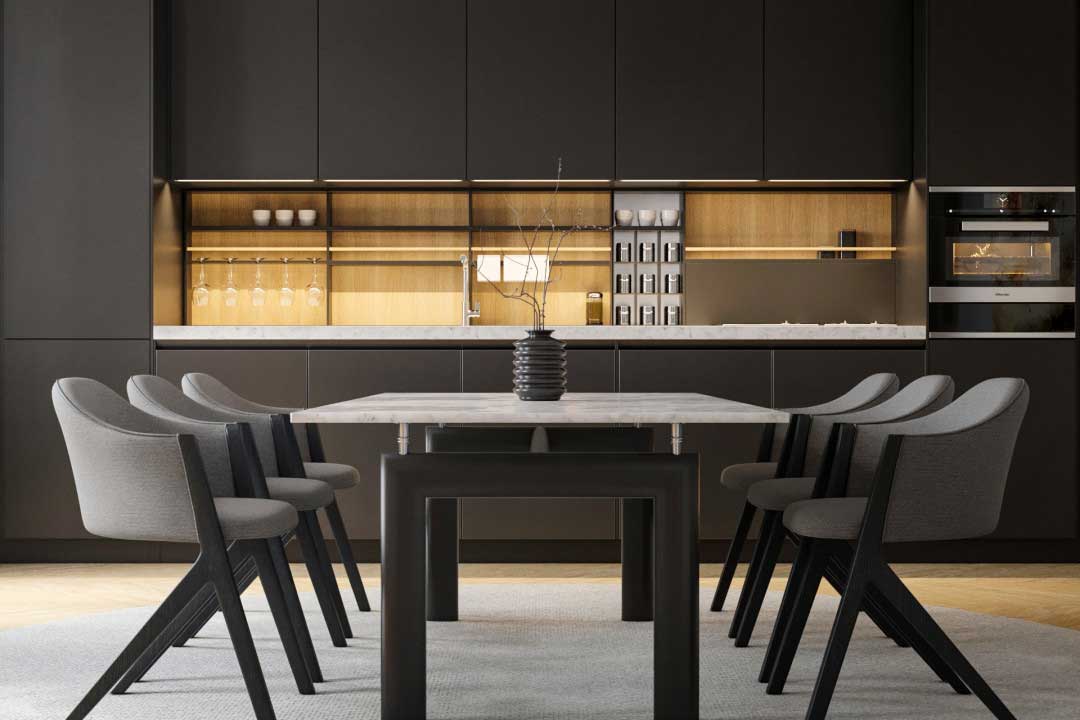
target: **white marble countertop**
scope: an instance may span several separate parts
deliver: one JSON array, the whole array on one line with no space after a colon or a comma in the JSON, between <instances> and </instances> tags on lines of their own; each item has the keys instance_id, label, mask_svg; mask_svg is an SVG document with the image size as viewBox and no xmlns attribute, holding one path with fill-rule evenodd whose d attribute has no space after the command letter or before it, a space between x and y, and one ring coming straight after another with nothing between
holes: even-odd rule
<instances>
[{"instance_id":1,"label":"white marble countertop","mask_svg":"<svg viewBox=\"0 0 1080 720\"><path fill-rule=\"evenodd\" d=\"M925 326L885 324L728 324L724 325L643 326L554 326L554 337L567 341L805 341L921 341L927 339ZM443 342L512 341L524 337L527 328L516 326L172 326L154 326L154 340L164 342L322 342L345 341L397 342Z\"/></svg>"},{"instance_id":2,"label":"white marble countertop","mask_svg":"<svg viewBox=\"0 0 1080 720\"><path fill-rule=\"evenodd\" d=\"M521 401L513 393L383 393L292 413L291 418L295 423L319 423L518 424L545 425L586 423L599 424L671 423L676 424L714 423L762 423L787 422L789 413L696 393L568 393L557 401Z\"/></svg>"}]
</instances>

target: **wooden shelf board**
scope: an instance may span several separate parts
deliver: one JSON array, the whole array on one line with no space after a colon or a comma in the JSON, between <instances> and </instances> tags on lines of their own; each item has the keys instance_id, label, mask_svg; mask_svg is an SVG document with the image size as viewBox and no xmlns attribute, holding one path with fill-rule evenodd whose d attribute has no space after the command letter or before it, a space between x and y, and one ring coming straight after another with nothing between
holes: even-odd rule
<instances>
[{"instance_id":1,"label":"wooden shelf board","mask_svg":"<svg viewBox=\"0 0 1080 720\"><path fill-rule=\"evenodd\" d=\"M845 247L831 246L763 246L759 247L747 246L686 246L684 252L724 252L741 253L764 252L877 252L894 252L898 249L894 246L873 247L869 246Z\"/></svg>"},{"instance_id":2,"label":"wooden shelf board","mask_svg":"<svg viewBox=\"0 0 1080 720\"><path fill-rule=\"evenodd\" d=\"M190 231L194 233L207 232L264 232L268 231L275 232L324 232L330 229L329 227L324 225L310 226L302 226L298 225L284 226L271 225L265 226L252 226L230 225L214 226L201 225L189 227Z\"/></svg>"},{"instance_id":3,"label":"wooden shelf board","mask_svg":"<svg viewBox=\"0 0 1080 720\"><path fill-rule=\"evenodd\" d=\"M325 253L327 248L323 245L316 246L190 246L186 248L187 252L193 253L206 252L210 253L233 252L310 252Z\"/></svg>"}]
</instances>

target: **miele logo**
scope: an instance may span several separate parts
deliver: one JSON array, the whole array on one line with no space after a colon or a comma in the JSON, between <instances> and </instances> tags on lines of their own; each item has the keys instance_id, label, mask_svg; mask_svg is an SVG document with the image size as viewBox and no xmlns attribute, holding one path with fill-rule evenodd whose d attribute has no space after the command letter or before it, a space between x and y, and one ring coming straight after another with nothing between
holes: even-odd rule
<instances>
[{"instance_id":1,"label":"miele logo","mask_svg":"<svg viewBox=\"0 0 1080 720\"><path fill-rule=\"evenodd\" d=\"M1000 297L1011 297L1011 293L1007 292L995 292L994 295Z\"/></svg>"}]
</instances>

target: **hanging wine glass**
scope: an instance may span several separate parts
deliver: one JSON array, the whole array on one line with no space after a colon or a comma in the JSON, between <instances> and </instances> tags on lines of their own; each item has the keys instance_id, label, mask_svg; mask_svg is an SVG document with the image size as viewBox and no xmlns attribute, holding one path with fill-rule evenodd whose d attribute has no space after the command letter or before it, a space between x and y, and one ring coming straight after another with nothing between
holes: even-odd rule
<instances>
[{"instance_id":1,"label":"hanging wine glass","mask_svg":"<svg viewBox=\"0 0 1080 720\"><path fill-rule=\"evenodd\" d=\"M289 258L282 258L283 266L283 276L282 285L279 291L279 304L283 307L292 307L294 298L294 291L290 285L288 268Z\"/></svg>"},{"instance_id":2,"label":"hanging wine glass","mask_svg":"<svg viewBox=\"0 0 1080 720\"><path fill-rule=\"evenodd\" d=\"M306 287L306 295L308 307L318 307L322 302L324 291L319 283L318 274L318 266L319 258L311 258L313 266L313 273L311 282Z\"/></svg>"},{"instance_id":3,"label":"hanging wine glass","mask_svg":"<svg viewBox=\"0 0 1080 720\"><path fill-rule=\"evenodd\" d=\"M210 288L205 276L205 262L207 258L202 257L198 258L199 266L199 274L197 283L193 286L192 293L192 305L195 307L205 307L209 305L210 295Z\"/></svg>"},{"instance_id":4,"label":"hanging wine glass","mask_svg":"<svg viewBox=\"0 0 1080 720\"><path fill-rule=\"evenodd\" d=\"M226 307L236 307L238 302L239 292L234 279L233 263L236 258L226 258L227 266L227 275L224 290L224 303Z\"/></svg>"},{"instance_id":5,"label":"hanging wine glass","mask_svg":"<svg viewBox=\"0 0 1080 720\"><path fill-rule=\"evenodd\" d=\"M266 290L262 287L261 266L262 257L254 258L255 266L255 273L254 284L251 293L251 302L254 307L261 307L265 305L266 297Z\"/></svg>"}]
</instances>

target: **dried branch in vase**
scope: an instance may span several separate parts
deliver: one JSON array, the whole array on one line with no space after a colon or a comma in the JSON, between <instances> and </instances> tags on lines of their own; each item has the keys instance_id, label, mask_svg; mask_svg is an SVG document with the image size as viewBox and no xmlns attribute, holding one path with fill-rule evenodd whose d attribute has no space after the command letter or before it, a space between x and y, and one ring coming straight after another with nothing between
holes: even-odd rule
<instances>
[{"instance_id":1,"label":"dried branch in vase","mask_svg":"<svg viewBox=\"0 0 1080 720\"><path fill-rule=\"evenodd\" d=\"M592 225L580 223L559 227L553 216L561 182L562 162L561 157L557 163L554 189L544 206L536 225L527 230L523 224L520 210L508 203L508 209L514 218L516 230L521 240L525 254L524 270L519 280L509 289L504 289L497 280L487 277L478 264L478 275L484 280L503 298L523 302L530 307L533 319L533 330L545 330L545 317L549 286L554 279L552 270L556 265L559 253L564 243L577 232L610 232L612 225ZM582 213L580 208L575 211L575 215L580 218ZM543 263L537 259L542 256Z\"/></svg>"}]
</instances>

